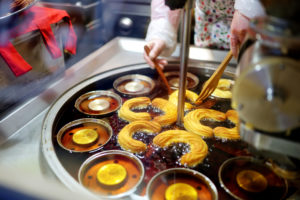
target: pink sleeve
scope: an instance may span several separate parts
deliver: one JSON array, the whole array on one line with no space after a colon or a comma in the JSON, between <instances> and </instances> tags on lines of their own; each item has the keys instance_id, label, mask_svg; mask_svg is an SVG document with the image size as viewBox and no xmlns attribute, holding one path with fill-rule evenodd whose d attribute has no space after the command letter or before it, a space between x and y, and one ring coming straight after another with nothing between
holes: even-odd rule
<instances>
[{"instance_id":1,"label":"pink sleeve","mask_svg":"<svg viewBox=\"0 0 300 200\"><path fill-rule=\"evenodd\" d=\"M162 53L161 55L165 56L169 56L174 50L176 46L177 40L177 34L178 26L180 22L180 17L181 11L180 9L176 10L170 10L168 6L165 5L165 0L152 0L151 5L151 20L149 25L148 28L146 39L146 41L150 41L153 39L159 39L164 41L166 45L166 47Z\"/></svg>"},{"instance_id":2,"label":"pink sleeve","mask_svg":"<svg viewBox=\"0 0 300 200\"><path fill-rule=\"evenodd\" d=\"M170 10L168 6L165 5L165 0L152 0L151 5L151 20L162 18L168 19L169 21L175 29L177 29L179 24L180 20L181 9L174 10Z\"/></svg>"},{"instance_id":3,"label":"pink sleeve","mask_svg":"<svg viewBox=\"0 0 300 200\"><path fill-rule=\"evenodd\" d=\"M261 16L265 16L266 15L265 10L262 4L259 0L236 0L235 3L234 8L250 19Z\"/></svg>"}]
</instances>

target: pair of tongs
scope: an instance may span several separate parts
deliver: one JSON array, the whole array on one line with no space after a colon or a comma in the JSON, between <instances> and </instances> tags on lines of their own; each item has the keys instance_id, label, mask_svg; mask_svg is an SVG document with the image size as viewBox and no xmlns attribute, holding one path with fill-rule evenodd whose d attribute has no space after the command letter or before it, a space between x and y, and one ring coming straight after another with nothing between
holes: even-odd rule
<instances>
[{"instance_id":1,"label":"pair of tongs","mask_svg":"<svg viewBox=\"0 0 300 200\"><path fill-rule=\"evenodd\" d=\"M199 95L195 103L197 104L201 104L207 97L211 95L216 88L221 77L224 71L231 59L233 55L232 56L232 51L230 50L223 61L209 79L205 82Z\"/></svg>"},{"instance_id":2,"label":"pair of tongs","mask_svg":"<svg viewBox=\"0 0 300 200\"><path fill-rule=\"evenodd\" d=\"M162 70L159 66L155 60L153 61L154 63L155 69L156 69L159 75L167 88L168 92L168 94L171 94L172 93L172 89L171 89L167 80ZM150 50L148 46L146 45L145 44L144 49L145 51L148 56L149 56Z\"/></svg>"}]
</instances>

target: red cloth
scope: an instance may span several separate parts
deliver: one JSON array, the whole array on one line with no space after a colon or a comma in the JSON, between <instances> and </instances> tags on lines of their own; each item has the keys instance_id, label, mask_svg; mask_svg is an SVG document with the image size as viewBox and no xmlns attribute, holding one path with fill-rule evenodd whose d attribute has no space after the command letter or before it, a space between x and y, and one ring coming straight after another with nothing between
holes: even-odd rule
<instances>
[{"instance_id":1,"label":"red cloth","mask_svg":"<svg viewBox=\"0 0 300 200\"><path fill-rule=\"evenodd\" d=\"M32 68L22 57L16 50L10 41L10 39L15 38L21 35L35 30L39 30L43 38L44 42L46 46L53 58L57 58L62 56L62 52L61 52L53 33L50 25L59 22L61 19L68 23L69 30L67 40L65 41L64 48L72 54L76 54L76 46L77 38L71 22L70 17L66 11L62 10L55 9L43 7L34 6L23 13L22 19L22 23L8 31L1 33L0 50L0 54L15 75L19 76L31 70Z\"/></svg>"}]
</instances>

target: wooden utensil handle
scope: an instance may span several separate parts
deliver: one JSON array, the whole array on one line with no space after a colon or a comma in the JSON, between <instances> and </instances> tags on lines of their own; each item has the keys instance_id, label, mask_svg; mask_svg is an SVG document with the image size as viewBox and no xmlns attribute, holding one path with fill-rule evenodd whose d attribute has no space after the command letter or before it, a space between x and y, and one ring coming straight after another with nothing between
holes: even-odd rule
<instances>
[{"instance_id":1,"label":"wooden utensil handle","mask_svg":"<svg viewBox=\"0 0 300 200\"><path fill-rule=\"evenodd\" d=\"M167 80L162 70L158 64L157 65L156 61L153 61L154 63L155 68L161 78L166 86L168 91L168 94L171 94L172 93L172 89L171 89ZM149 56L150 50L148 46L146 45L145 44L144 49L145 51L148 56Z\"/></svg>"}]
</instances>

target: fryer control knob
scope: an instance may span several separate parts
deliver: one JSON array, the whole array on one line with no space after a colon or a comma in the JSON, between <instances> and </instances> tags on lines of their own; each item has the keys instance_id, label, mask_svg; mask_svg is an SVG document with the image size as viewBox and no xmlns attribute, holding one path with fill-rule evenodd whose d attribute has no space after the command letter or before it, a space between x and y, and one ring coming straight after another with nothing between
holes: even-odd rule
<instances>
[{"instance_id":1,"label":"fryer control knob","mask_svg":"<svg viewBox=\"0 0 300 200\"><path fill-rule=\"evenodd\" d=\"M127 17L122 17L119 21L119 28L120 26L121 30L126 31L128 31L132 28L133 24L133 20L131 18Z\"/></svg>"},{"instance_id":2,"label":"fryer control knob","mask_svg":"<svg viewBox=\"0 0 300 200\"><path fill-rule=\"evenodd\" d=\"M82 2L81 1L77 1L75 4L76 6L81 7L82 6Z\"/></svg>"}]
</instances>

